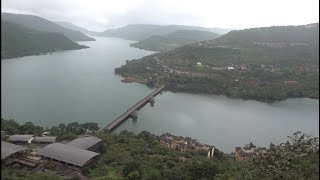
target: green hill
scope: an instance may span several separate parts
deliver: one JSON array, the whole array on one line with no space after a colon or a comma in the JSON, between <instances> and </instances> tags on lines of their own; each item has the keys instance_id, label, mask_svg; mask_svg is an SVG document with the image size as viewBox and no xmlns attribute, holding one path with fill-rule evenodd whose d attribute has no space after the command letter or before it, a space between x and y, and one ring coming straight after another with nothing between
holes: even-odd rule
<instances>
[{"instance_id":1,"label":"green hill","mask_svg":"<svg viewBox=\"0 0 320 180\"><path fill-rule=\"evenodd\" d=\"M306 43L312 45L318 45L319 41L318 39L319 35L319 26L318 22L313 24L298 26L276 26L260 28L253 28L244 30L234 31L229 32L228 34L219 38L214 41L211 41L211 43L221 45L230 45L234 46L238 45L242 46L246 45L251 46L257 44L257 42L278 43Z\"/></svg>"},{"instance_id":2,"label":"green hill","mask_svg":"<svg viewBox=\"0 0 320 180\"><path fill-rule=\"evenodd\" d=\"M148 85L166 84L169 89L173 91L182 91L196 93L220 94L232 97L239 97L245 99L253 99L261 101L270 101L283 100L292 97L300 97L319 98L319 23L300 26L281 26L275 27L255 28L237 31L232 31L216 39L184 46L168 52L151 55L135 61L130 61L125 65L116 69L116 72L125 77L130 76L140 79L149 81ZM227 66L235 69L227 71ZM200 62L200 66L195 65Z\"/></svg>"},{"instance_id":3,"label":"green hill","mask_svg":"<svg viewBox=\"0 0 320 180\"><path fill-rule=\"evenodd\" d=\"M196 26L175 25L160 26L160 25L139 24L132 24L120 28L107 30L100 34L100 36L113 37L117 37L126 39L131 40L138 41L149 38L150 37L154 35L165 35L181 30L192 30L209 31L214 32L214 30L217 30L222 31L223 29L212 28L207 28ZM224 30L227 31L229 30Z\"/></svg>"},{"instance_id":4,"label":"green hill","mask_svg":"<svg viewBox=\"0 0 320 180\"><path fill-rule=\"evenodd\" d=\"M131 44L132 47L136 47L142 49L159 52L164 52L189 44L201 41L213 39L217 38L219 35L215 33L207 31L193 30L180 30L163 36L155 35L157 36L152 36L144 40Z\"/></svg>"},{"instance_id":5,"label":"green hill","mask_svg":"<svg viewBox=\"0 0 320 180\"><path fill-rule=\"evenodd\" d=\"M1 23L2 28L1 29L1 57L2 59L19 57L31 55L34 55L62 50L69 50L87 48L86 46L80 45L72 41L62 34L32 30L20 25L9 22L3 21Z\"/></svg>"},{"instance_id":6,"label":"green hill","mask_svg":"<svg viewBox=\"0 0 320 180\"><path fill-rule=\"evenodd\" d=\"M87 36L80 32L81 31L76 31L65 28L55 23L40 17L32 15L18 14L5 13L1 13L1 17L3 21L11 22L17 24L22 25L30 29L34 29L34 30L50 32L60 33L64 35L73 41L93 41L96 39Z\"/></svg>"}]
</instances>

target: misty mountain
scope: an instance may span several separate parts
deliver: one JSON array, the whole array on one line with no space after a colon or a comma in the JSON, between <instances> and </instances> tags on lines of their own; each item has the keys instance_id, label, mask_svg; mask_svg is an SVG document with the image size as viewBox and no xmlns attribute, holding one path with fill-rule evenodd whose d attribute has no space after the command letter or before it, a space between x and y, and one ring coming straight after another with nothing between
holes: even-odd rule
<instances>
[{"instance_id":1,"label":"misty mountain","mask_svg":"<svg viewBox=\"0 0 320 180\"><path fill-rule=\"evenodd\" d=\"M132 47L136 47L142 49L159 52L165 52L180 47L184 45L195 43L195 42L207 40L214 39L220 36L219 34L213 32L196 30L180 30L163 36L157 35L152 36L144 40L131 44Z\"/></svg>"},{"instance_id":2,"label":"misty mountain","mask_svg":"<svg viewBox=\"0 0 320 180\"><path fill-rule=\"evenodd\" d=\"M46 32L34 30L11 22L2 21L1 24L2 28L1 29L1 57L2 59L19 57L31 55L35 55L62 50L69 50L87 48L87 46L80 45L72 41L64 35L59 33Z\"/></svg>"},{"instance_id":3,"label":"misty mountain","mask_svg":"<svg viewBox=\"0 0 320 180\"><path fill-rule=\"evenodd\" d=\"M86 29L73 24L69 22L54 22L57 24L68 29L76 31L79 31L85 34L94 35L95 35L99 32L96 32L90 31Z\"/></svg>"},{"instance_id":4,"label":"misty mountain","mask_svg":"<svg viewBox=\"0 0 320 180\"><path fill-rule=\"evenodd\" d=\"M38 30L40 31L53 32L60 33L64 35L73 41L92 41L96 39L89 37L78 31L71 30L61 26L55 23L40 17L32 15L18 14L5 13L1 13L2 20L13 23L22 25L30 29Z\"/></svg>"},{"instance_id":5,"label":"misty mountain","mask_svg":"<svg viewBox=\"0 0 320 180\"><path fill-rule=\"evenodd\" d=\"M211 31L217 33L217 34L221 34L222 35L227 33L233 30L237 30L235 29L230 29L216 28L210 28Z\"/></svg>"},{"instance_id":6,"label":"misty mountain","mask_svg":"<svg viewBox=\"0 0 320 180\"><path fill-rule=\"evenodd\" d=\"M110 29L105 31L100 34L101 36L112 37L117 37L126 39L130 40L139 41L150 37L154 35L164 35L175 32L175 31L184 30L192 30L209 31L213 32L214 29L201 27L197 26L174 25L161 26L159 25L139 24L132 24L120 28L114 29Z\"/></svg>"}]
</instances>

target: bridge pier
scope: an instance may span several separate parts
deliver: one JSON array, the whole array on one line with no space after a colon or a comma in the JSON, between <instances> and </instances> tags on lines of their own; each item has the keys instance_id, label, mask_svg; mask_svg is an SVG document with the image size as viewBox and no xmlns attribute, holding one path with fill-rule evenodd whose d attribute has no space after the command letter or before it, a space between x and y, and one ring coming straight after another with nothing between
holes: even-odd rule
<instances>
[{"instance_id":1,"label":"bridge pier","mask_svg":"<svg viewBox=\"0 0 320 180\"><path fill-rule=\"evenodd\" d=\"M153 97L152 97L147 101L149 102L151 107L154 107L155 102L155 98Z\"/></svg>"},{"instance_id":2,"label":"bridge pier","mask_svg":"<svg viewBox=\"0 0 320 180\"><path fill-rule=\"evenodd\" d=\"M138 117L137 111L133 111L130 115L131 118L132 116L132 119L136 120Z\"/></svg>"}]
</instances>

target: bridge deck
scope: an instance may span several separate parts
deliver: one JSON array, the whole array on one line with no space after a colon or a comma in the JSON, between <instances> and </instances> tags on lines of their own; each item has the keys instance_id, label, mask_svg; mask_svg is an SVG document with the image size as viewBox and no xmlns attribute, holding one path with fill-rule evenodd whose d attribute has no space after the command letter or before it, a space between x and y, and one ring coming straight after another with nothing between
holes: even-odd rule
<instances>
[{"instance_id":1,"label":"bridge deck","mask_svg":"<svg viewBox=\"0 0 320 180\"><path fill-rule=\"evenodd\" d=\"M149 99L155 96L161 92L165 87L166 86L162 86L155 90L143 99L141 100L131 107L124 113L109 124L101 130L113 130L125 120L130 116L130 114L137 110L143 106L147 103Z\"/></svg>"}]
</instances>

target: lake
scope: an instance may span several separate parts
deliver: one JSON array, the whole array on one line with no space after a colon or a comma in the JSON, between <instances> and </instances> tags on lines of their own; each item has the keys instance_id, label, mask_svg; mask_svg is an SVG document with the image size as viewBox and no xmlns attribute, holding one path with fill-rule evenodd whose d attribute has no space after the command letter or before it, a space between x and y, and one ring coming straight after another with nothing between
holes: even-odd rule
<instances>
[{"instance_id":1,"label":"lake","mask_svg":"<svg viewBox=\"0 0 320 180\"><path fill-rule=\"evenodd\" d=\"M114 68L124 65L126 60L136 59L154 53L149 51L140 50L129 46L132 41L114 38L93 37L98 41L83 42L79 43L91 47L87 49L57 52L51 54L10 59L1 61L1 118L14 119L20 123L24 123L30 121L37 125L48 127L75 122L97 122L101 128L106 125L125 111L139 100L149 94L152 90L144 85L135 83L126 84L121 82L121 77L114 74ZM134 122L130 119L120 126L116 132L126 129L138 133L145 130L159 135L166 132L178 135L187 136L197 139L201 142L210 144L227 153L233 151L235 146L242 146L252 141L256 146L268 146L270 142L276 143L285 142L287 136L298 130L314 135L319 137L319 100L302 98L283 101L270 104L254 101L246 101L238 99L231 99L224 96L200 95L181 93L164 92L156 97L156 102L154 108L147 105L138 112L138 120Z\"/></svg>"}]
</instances>

